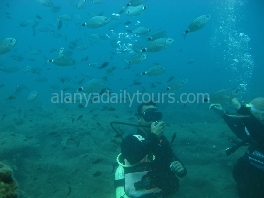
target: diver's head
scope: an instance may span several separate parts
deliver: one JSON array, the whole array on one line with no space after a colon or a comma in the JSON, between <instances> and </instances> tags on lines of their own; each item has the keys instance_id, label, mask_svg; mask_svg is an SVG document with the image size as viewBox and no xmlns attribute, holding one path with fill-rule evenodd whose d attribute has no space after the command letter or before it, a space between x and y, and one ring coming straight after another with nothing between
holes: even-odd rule
<instances>
[{"instance_id":1,"label":"diver's head","mask_svg":"<svg viewBox=\"0 0 264 198\"><path fill-rule=\"evenodd\" d=\"M254 99L249 103L250 107L250 111L254 117L256 117L263 125L264 123L264 97L259 97Z\"/></svg>"},{"instance_id":2,"label":"diver's head","mask_svg":"<svg viewBox=\"0 0 264 198\"><path fill-rule=\"evenodd\" d=\"M151 125L152 122L158 121L162 119L162 113L157 110L156 105L157 104L152 101L151 101L147 103L142 103L138 106L136 115L138 119L138 124L141 125Z\"/></svg>"}]
</instances>

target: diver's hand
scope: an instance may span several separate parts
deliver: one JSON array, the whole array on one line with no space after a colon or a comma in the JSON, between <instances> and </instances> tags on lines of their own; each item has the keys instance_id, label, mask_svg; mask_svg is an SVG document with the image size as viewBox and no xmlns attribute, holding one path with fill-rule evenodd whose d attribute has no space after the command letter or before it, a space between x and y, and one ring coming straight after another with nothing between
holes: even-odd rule
<instances>
[{"instance_id":1,"label":"diver's hand","mask_svg":"<svg viewBox=\"0 0 264 198\"><path fill-rule=\"evenodd\" d=\"M233 98L228 104L230 107L236 110L239 110L241 107L241 105L237 98Z\"/></svg>"},{"instance_id":2,"label":"diver's hand","mask_svg":"<svg viewBox=\"0 0 264 198\"><path fill-rule=\"evenodd\" d=\"M156 122L153 122L151 125L151 132L155 134L159 137L161 137L163 135L164 131L165 123L163 121L159 121L157 125Z\"/></svg>"},{"instance_id":3,"label":"diver's hand","mask_svg":"<svg viewBox=\"0 0 264 198\"><path fill-rule=\"evenodd\" d=\"M214 113L215 111L218 115L223 116L227 113L226 112L223 108L221 104L212 104L209 106L209 110L212 110L210 109L214 110Z\"/></svg>"},{"instance_id":4,"label":"diver's hand","mask_svg":"<svg viewBox=\"0 0 264 198\"><path fill-rule=\"evenodd\" d=\"M185 170L184 166L178 161L175 161L171 163L170 167L172 172L176 173L177 174L183 174Z\"/></svg>"}]
</instances>

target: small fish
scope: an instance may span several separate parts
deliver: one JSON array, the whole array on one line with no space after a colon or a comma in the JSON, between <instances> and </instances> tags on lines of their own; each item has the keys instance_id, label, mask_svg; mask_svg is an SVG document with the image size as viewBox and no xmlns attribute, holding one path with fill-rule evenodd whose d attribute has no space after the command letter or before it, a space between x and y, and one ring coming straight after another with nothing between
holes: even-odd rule
<instances>
[{"instance_id":1,"label":"small fish","mask_svg":"<svg viewBox=\"0 0 264 198\"><path fill-rule=\"evenodd\" d=\"M20 62L24 60L24 58L22 56L18 55L12 55L11 58L15 60Z\"/></svg>"},{"instance_id":2,"label":"small fish","mask_svg":"<svg viewBox=\"0 0 264 198\"><path fill-rule=\"evenodd\" d=\"M170 86L166 88L167 92L169 90L177 90L181 88L181 87L185 85L188 80L187 79L181 80L183 79L178 79L174 81L170 84Z\"/></svg>"},{"instance_id":3,"label":"small fish","mask_svg":"<svg viewBox=\"0 0 264 198\"><path fill-rule=\"evenodd\" d=\"M92 93L96 93L100 92L103 88L106 88L107 81L103 79L92 79L88 81L83 84L82 86L78 88L78 92L82 92L87 94Z\"/></svg>"},{"instance_id":4,"label":"small fish","mask_svg":"<svg viewBox=\"0 0 264 198\"><path fill-rule=\"evenodd\" d=\"M38 92L36 91L31 91L27 97L27 101L31 102L35 100L37 98L38 94Z\"/></svg>"},{"instance_id":5,"label":"small fish","mask_svg":"<svg viewBox=\"0 0 264 198\"><path fill-rule=\"evenodd\" d=\"M126 10L125 9L125 14L129 16L134 16L139 15L144 12L147 8L147 7L143 5L140 5L136 6L128 6Z\"/></svg>"},{"instance_id":6,"label":"small fish","mask_svg":"<svg viewBox=\"0 0 264 198\"><path fill-rule=\"evenodd\" d=\"M14 95L10 95L6 100L12 100L16 98L16 94L12 94Z\"/></svg>"},{"instance_id":7,"label":"small fish","mask_svg":"<svg viewBox=\"0 0 264 198\"><path fill-rule=\"evenodd\" d=\"M115 111L116 109L117 108L110 107L106 110L111 111Z\"/></svg>"},{"instance_id":8,"label":"small fish","mask_svg":"<svg viewBox=\"0 0 264 198\"><path fill-rule=\"evenodd\" d=\"M78 48L76 49L83 50L87 49L88 45L84 43L80 44L76 47ZM87 60L88 60L88 59L87 58Z\"/></svg>"},{"instance_id":9,"label":"small fish","mask_svg":"<svg viewBox=\"0 0 264 198\"><path fill-rule=\"evenodd\" d=\"M91 163L93 164L91 165L98 164L104 160L101 158L97 159Z\"/></svg>"},{"instance_id":10,"label":"small fish","mask_svg":"<svg viewBox=\"0 0 264 198\"><path fill-rule=\"evenodd\" d=\"M72 123L73 123L75 119L73 117L72 119Z\"/></svg>"},{"instance_id":11,"label":"small fish","mask_svg":"<svg viewBox=\"0 0 264 198\"><path fill-rule=\"evenodd\" d=\"M101 127L102 126L99 122L95 123L97 124L97 126Z\"/></svg>"},{"instance_id":12,"label":"small fish","mask_svg":"<svg viewBox=\"0 0 264 198\"><path fill-rule=\"evenodd\" d=\"M100 4L106 1L104 0L95 0L90 3L95 4Z\"/></svg>"},{"instance_id":13,"label":"small fish","mask_svg":"<svg viewBox=\"0 0 264 198\"><path fill-rule=\"evenodd\" d=\"M149 37L148 38L147 40L149 41L153 41L157 39L162 38L167 36L167 34L165 30L159 30L154 33Z\"/></svg>"},{"instance_id":14,"label":"small fish","mask_svg":"<svg viewBox=\"0 0 264 198\"><path fill-rule=\"evenodd\" d=\"M136 53L132 55L131 55L129 59L130 60L124 60L130 65L135 64L139 64L146 60L147 58L147 54L140 53Z\"/></svg>"},{"instance_id":15,"label":"small fish","mask_svg":"<svg viewBox=\"0 0 264 198\"><path fill-rule=\"evenodd\" d=\"M192 58L191 60L186 63L189 64L193 64L194 62L194 60Z\"/></svg>"},{"instance_id":16,"label":"small fish","mask_svg":"<svg viewBox=\"0 0 264 198\"><path fill-rule=\"evenodd\" d=\"M56 13L60 11L61 9L61 7L59 6L53 6L51 10L52 10L53 13Z\"/></svg>"},{"instance_id":17,"label":"small fish","mask_svg":"<svg viewBox=\"0 0 264 198\"><path fill-rule=\"evenodd\" d=\"M57 29L60 30L62 27L62 21L60 17L58 16L57 20L58 19Z\"/></svg>"},{"instance_id":18,"label":"small fish","mask_svg":"<svg viewBox=\"0 0 264 198\"><path fill-rule=\"evenodd\" d=\"M148 43L147 47L142 49L142 52L157 52L165 49L171 45L174 41L173 39L169 38L158 38L158 39L151 41Z\"/></svg>"},{"instance_id":19,"label":"small fish","mask_svg":"<svg viewBox=\"0 0 264 198\"><path fill-rule=\"evenodd\" d=\"M141 85L143 83L139 82L135 81L134 83L133 81L133 85Z\"/></svg>"},{"instance_id":20,"label":"small fish","mask_svg":"<svg viewBox=\"0 0 264 198\"><path fill-rule=\"evenodd\" d=\"M49 7L54 7L53 3L49 0L37 0L37 2L44 6Z\"/></svg>"},{"instance_id":21,"label":"small fish","mask_svg":"<svg viewBox=\"0 0 264 198\"><path fill-rule=\"evenodd\" d=\"M98 115L99 114L94 114L92 117L93 119L97 117Z\"/></svg>"},{"instance_id":22,"label":"small fish","mask_svg":"<svg viewBox=\"0 0 264 198\"><path fill-rule=\"evenodd\" d=\"M183 34L184 34L184 38L186 37L187 33L194 32L201 29L207 24L211 17L211 15L204 15L200 16L190 23L187 29L188 30L185 30Z\"/></svg>"},{"instance_id":23,"label":"small fish","mask_svg":"<svg viewBox=\"0 0 264 198\"><path fill-rule=\"evenodd\" d=\"M148 34L151 30L148 28L143 27L139 27L137 28L132 32L138 35L144 35Z\"/></svg>"},{"instance_id":24,"label":"small fish","mask_svg":"<svg viewBox=\"0 0 264 198\"><path fill-rule=\"evenodd\" d=\"M174 132L172 137L171 140L170 144L172 144L175 140L177 134L178 133Z\"/></svg>"},{"instance_id":25,"label":"small fish","mask_svg":"<svg viewBox=\"0 0 264 198\"><path fill-rule=\"evenodd\" d=\"M0 71L2 71L6 73L14 73L20 70L19 69L17 66L7 66L9 67L4 66L0 68Z\"/></svg>"},{"instance_id":26,"label":"small fish","mask_svg":"<svg viewBox=\"0 0 264 198\"><path fill-rule=\"evenodd\" d=\"M212 94L210 94L209 98L205 98L204 101L204 102L213 103L226 103L230 101L234 98L238 96L240 93L238 89L235 89L229 88L227 89L222 89L217 91Z\"/></svg>"},{"instance_id":27,"label":"small fish","mask_svg":"<svg viewBox=\"0 0 264 198\"><path fill-rule=\"evenodd\" d=\"M104 62L102 65L97 67L97 68L102 69L108 66L109 64L109 62Z\"/></svg>"},{"instance_id":28,"label":"small fish","mask_svg":"<svg viewBox=\"0 0 264 198\"><path fill-rule=\"evenodd\" d=\"M89 19L84 23L81 25L92 29L93 29L101 27L107 25L110 21L110 19L104 16L93 16L93 17Z\"/></svg>"},{"instance_id":29,"label":"small fish","mask_svg":"<svg viewBox=\"0 0 264 198\"><path fill-rule=\"evenodd\" d=\"M137 6L147 1L148 0L130 0L128 4L126 5L129 6Z\"/></svg>"},{"instance_id":30,"label":"small fish","mask_svg":"<svg viewBox=\"0 0 264 198\"><path fill-rule=\"evenodd\" d=\"M79 9L80 9L84 8L86 0L79 0L78 4L75 6Z\"/></svg>"},{"instance_id":31,"label":"small fish","mask_svg":"<svg viewBox=\"0 0 264 198\"><path fill-rule=\"evenodd\" d=\"M145 71L141 73L141 75L156 76L163 74L165 71L165 67L161 66L163 65L155 64L157 65L154 65L149 68Z\"/></svg>"},{"instance_id":32,"label":"small fish","mask_svg":"<svg viewBox=\"0 0 264 198\"><path fill-rule=\"evenodd\" d=\"M101 171L97 171L91 175L94 177L97 177L102 175L102 172Z\"/></svg>"},{"instance_id":33,"label":"small fish","mask_svg":"<svg viewBox=\"0 0 264 198\"><path fill-rule=\"evenodd\" d=\"M128 25L132 23L131 21L127 21L123 24L126 25Z\"/></svg>"},{"instance_id":34,"label":"small fish","mask_svg":"<svg viewBox=\"0 0 264 198\"><path fill-rule=\"evenodd\" d=\"M84 115L80 115L77 119L76 121L80 120L83 116Z\"/></svg>"},{"instance_id":35,"label":"small fish","mask_svg":"<svg viewBox=\"0 0 264 198\"><path fill-rule=\"evenodd\" d=\"M79 108L84 108L84 105L83 104L79 104L78 107Z\"/></svg>"},{"instance_id":36,"label":"small fish","mask_svg":"<svg viewBox=\"0 0 264 198\"><path fill-rule=\"evenodd\" d=\"M36 18L41 19L42 19L42 17L38 15L36 15Z\"/></svg>"},{"instance_id":37,"label":"small fish","mask_svg":"<svg viewBox=\"0 0 264 198\"><path fill-rule=\"evenodd\" d=\"M47 62L52 63L58 66L71 66L75 64L76 62L75 60L70 57L66 56L61 56L57 57L53 58L55 59L51 59L47 60Z\"/></svg>"},{"instance_id":38,"label":"small fish","mask_svg":"<svg viewBox=\"0 0 264 198\"><path fill-rule=\"evenodd\" d=\"M171 76L167 81L167 83L173 80L174 78L174 76Z\"/></svg>"},{"instance_id":39,"label":"small fish","mask_svg":"<svg viewBox=\"0 0 264 198\"><path fill-rule=\"evenodd\" d=\"M12 38L6 38L1 40L0 41L0 54L3 54L9 51L14 47L16 43L16 39Z\"/></svg>"}]
</instances>

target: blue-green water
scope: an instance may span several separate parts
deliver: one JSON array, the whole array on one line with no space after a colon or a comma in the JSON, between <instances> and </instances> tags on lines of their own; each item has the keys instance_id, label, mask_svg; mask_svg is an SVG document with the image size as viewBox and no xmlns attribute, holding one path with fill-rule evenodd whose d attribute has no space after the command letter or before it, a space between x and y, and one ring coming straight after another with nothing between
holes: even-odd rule
<instances>
[{"instance_id":1,"label":"blue-green water","mask_svg":"<svg viewBox=\"0 0 264 198\"><path fill-rule=\"evenodd\" d=\"M44 1L26 0L2 0L0 4L1 30L0 39L11 37L16 39L17 43L10 51L0 55L0 137L0 161L11 166L20 186L19 191L21 197L95 197L114 197L112 166L120 150L113 140L115 134L109 126L110 121L120 121L133 123L137 121L134 115L138 102L142 101L142 93L146 97L163 93L174 93L175 103L168 102L167 98L157 107L164 113L164 120L168 125L165 134L169 140L173 133L177 131L177 138L172 147L188 169L188 176L181 180L181 188L175 197L189 198L210 197L237 197L235 183L232 177L232 167L238 157L243 154L243 148L233 155L226 158L224 149L230 145L227 139L234 136L218 116L207 109L209 105L196 100L182 105L181 94L187 94L191 97L197 97L198 93L212 93L221 89L239 89L238 99L242 102L247 102L258 96L263 96L263 59L264 41L263 12L264 4L261 0L251 1L240 0L198 1L187 2L167 0L161 1L149 0L142 4L148 7L141 15L129 16L122 12L119 17L112 15L119 13L128 2L124 0L107 0L100 4L93 4L88 0L80 10L76 6L80 0L53 1L53 7L43 6ZM100 98L98 102L80 105L67 102L66 94L71 96L86 82L93 79L103 80L103 87L96 88L97 93L106 88L111 91L112 101L107 101ZM149 44L146 38L163 29L167 33L162 37L171 38L175 41L167 48L158 52L146 52L147 58L143 63L131 65L127 63L132 54L131 45L145 47ZM194 18L210 13L211 18L204 28L195 32L188 33L184 40L182 34ZM110 18L110 22L103 27L92 29L81 25L95 15L102 15ZM74 59L76 63L71 66L60 66L46 61L58 57L60 48L65 48L65 56ZM158 76L141 76L141 74L154 64L160 64L166 68L166 72ZM179 90L168 92L164 91L171 84L166 82L172 76L176 79L189 79ZM146 36L139 36L131 31L142 25L152 30ZM37 96L33 101L26 100L31 91L37 91ZM128 134L136 128L119 127ZM55 104L51 97L58 94L60 100ZM92 162L100 158L104 161L92 166ZM95 177L91 174L101 170L102 175ZM105 68L98 68L105 62L110 62ZM58 16L61 20L62 27L58 28ZM128 94L133 100L124 101Z\"/></svg>"}]
</instances>

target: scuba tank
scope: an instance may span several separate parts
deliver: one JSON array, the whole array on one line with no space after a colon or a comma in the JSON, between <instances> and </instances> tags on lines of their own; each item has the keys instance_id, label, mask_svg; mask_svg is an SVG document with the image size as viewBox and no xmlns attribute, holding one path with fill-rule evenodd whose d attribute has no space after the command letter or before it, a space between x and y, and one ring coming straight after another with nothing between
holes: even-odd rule
<instances>
[{"instance_id":1,"label":"scuba tank","mask_svg":"<svg viewBox=\"0 0 264 198\"><path fill-rule=\"evenodd\" d=\"M129 198L126 194L124 190L124 168L120 165L119 165L116 170L115 173L115 186L116 198Z\"/></svg>"}]
</instances>

